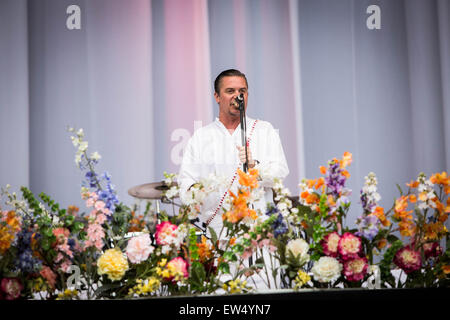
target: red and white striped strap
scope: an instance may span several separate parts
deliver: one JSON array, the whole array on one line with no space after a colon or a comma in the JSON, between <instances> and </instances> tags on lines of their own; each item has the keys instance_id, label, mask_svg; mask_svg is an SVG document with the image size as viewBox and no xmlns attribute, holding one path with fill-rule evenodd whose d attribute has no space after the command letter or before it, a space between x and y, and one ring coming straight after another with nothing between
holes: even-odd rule
<instances>
[{"instance_id":1,"label":"red and white striped strap","mask_svg":"<svg viewBox=\"0 0 450 320\"><path fill-rule=\"evenodd\" d=\"M240 167L239 165L236 169L234 174L231 180L230 186L229 187L225 192L221 198L221 199L213 215L207 220L205 224L205 228L209 225L216 216L221 208L225 199L226 196L234 182L238 174L238 170ZM248 138L247 139L247 146L248 146L251 140L251 137L253 133L255 127L258 120L256 119L253 124Z\"/></svg>"}]
</instances>

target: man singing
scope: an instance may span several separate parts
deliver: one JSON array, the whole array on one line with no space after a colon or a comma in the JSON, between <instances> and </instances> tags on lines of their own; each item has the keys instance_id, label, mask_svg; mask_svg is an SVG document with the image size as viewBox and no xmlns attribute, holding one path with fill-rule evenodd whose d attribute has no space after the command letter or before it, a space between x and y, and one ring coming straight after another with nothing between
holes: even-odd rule
<instances>
[{"instance_id":1,"label":"man singing","mask_svg":"<svg viewBox=\"0 0 450 320\"><path fill-rule=\"evenodd\" d=\"M238 168L242 169L242 164L247 163L248 168L257 168L262 179L258 184L265 188L265 197L255 204L255 209L260 209L264 214L267 202L272 202L271 182L276 178L284 179L288 175L289 171L279 136L277 132L269 122L246 117L247 145L247 157L242 145L240 119L240 113L238 100L239 96L244 98L244 108L247 109L248 93L248 83L245 75L238 70L230 69L220 73L214 81L214 96L219 108L219 117L213 122L195 131L185 149L178 179L181 201L185 203L187 190L202 178L206 178L211 174L224 177L227 182L220 191L210 195L206 200L201 211L200 221L204 226L213 228L218 235L222 227L222 219L221 200L229 188L235 192L238 186L238 178L234 179Z\"/></svg>"}]
</instances>

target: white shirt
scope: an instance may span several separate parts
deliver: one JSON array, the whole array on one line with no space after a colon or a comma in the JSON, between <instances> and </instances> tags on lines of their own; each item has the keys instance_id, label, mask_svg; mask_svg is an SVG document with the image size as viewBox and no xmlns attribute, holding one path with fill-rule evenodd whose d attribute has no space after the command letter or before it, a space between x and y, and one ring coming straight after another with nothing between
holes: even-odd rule
<instances>
[{"instance_id":1,"label":"white shirt","mask_svg":"<svg viewBox=\"0 0 450 320\"><path fill-rule=\"evenodd\" d=\"M238 185L238 177L230 188L230 184L238 166L242 171L242 165L239 160L237 147L242 145L240 124L232 134L225 127L217 117L214 122L195 131L193 135L188 142L184 151L183 158L178 177L178 183L180 187L180 201L185 202L186 191L195 183L211 175L223 177L226 182L220 191L210 194L203 204L200 217L201 222L206 222L215 212L224 193L229 189L236 193ZM247 117L247 137L253 160L260 161L256 166L262 179L259 183L266 191L263 198L255 205L255 209L260 209L264 215L267 202L273 202L271 188L274 177L283 179L288 175L289 171L278 133L269 122L258 120L252 131L255 120ZM222 227L222 211L219 211L209 226L214 228L217 234Z\"/></svg>"}]
</instances>

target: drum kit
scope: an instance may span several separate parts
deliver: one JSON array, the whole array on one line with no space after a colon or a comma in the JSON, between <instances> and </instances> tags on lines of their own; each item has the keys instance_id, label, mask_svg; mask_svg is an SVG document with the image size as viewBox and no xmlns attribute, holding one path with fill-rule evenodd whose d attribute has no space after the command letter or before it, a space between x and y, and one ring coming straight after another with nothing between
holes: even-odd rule
<instances>
[{"instance_id":1,"label":"drum kit","mask_svg":"<svg viewBox=\"0 0 450 320\"><path fill-rule=\"evenodd\" d=\"M170 188L179 185L175 182L172 182L172 184L168 185L164 181L156 182L138 185L133 187L128 190L128 194L133 197L138 199L145 200L151 200L156 201L156 215L158 218L161 212L160 207L161 203L170 204L174 206L181 207L181 205L177 204L173 199L169 199L166 197L164 192L169 190ZM196 232L200 235L201 234L205 234L205 229L198 225L199 220L200 219L191 220L191 225L195 227L200 231ZM178 196L173 197L178 199Z\"/></svg>"}]
</instances>

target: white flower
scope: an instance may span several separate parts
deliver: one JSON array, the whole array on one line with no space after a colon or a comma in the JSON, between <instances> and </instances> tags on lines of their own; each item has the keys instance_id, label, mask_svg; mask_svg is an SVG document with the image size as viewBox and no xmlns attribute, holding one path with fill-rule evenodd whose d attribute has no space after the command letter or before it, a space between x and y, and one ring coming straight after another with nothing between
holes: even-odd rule
<instances>
[{"instance_id":1,"label":"white flower","mask_svg":"<svg viewBox=\"0 0 450 320\"><path fill-rule=\"evenodd\" d=\"M81 138L85 137L84 136L84 132L82 128L80 128L77 133L77 136Z\"/></svg>"},{"instance_id":2,"label":"white flower","mask_svg":"<svg viewBox=\"0 0 450 320\"><path fill-rule=\"evenodd\" d=\"M92 153L90 157L91 157L92 160L97 161L101 159L101 155L96 151Z\"/></svg>"},{"instance_id":3,"label":"white flower","mask_svg":"<svg viewBox=\"0 0 450 320\"><path fill-rule=\"evenodd\" d=\"M78 138L74 138L76 137L71 136L72 144L73 142L74 147L78 147L79 143L80 143L80 139Z\"/></svg>"},{"instance_id":4,"label":"white flower","mask_svg":"<svg viewBox=\"0 0 450 320\"><path fill-rule=\"evenodd\" d=\"M309 248L309 244L304 240L300 238L294 240L290 240L286 246L286 250L291 252L295 257L299 259L300 264L303 264L309 261L310 257L308 253Z\"/></svg>"},{"instance_id":5,"label":"white flower","mask_svg":"<svg viewBox=\"0 0 450 320\"><path fill-rule=\"evenodd\" d=\"M88 146L88 142L87 141L83 141L79 143L78 151L81 152L85 152L87 150Z\"/></svg>"},{"instance_id":6,"label":"white flower","mask_svg":"<svg viewBox=\"0 0 450 320\"><path fill-rule=\"evenodd\" d=\"M326 257L322 257L316 262L311 270L314 276L314 279L320 282L324 283L336 280L340 275L343 268L341 262L340 264L336 258L330 257L324 256Z\"/></svg>"},{"instance_id":7,"label":"white flower","mask_svg":"<svg viewBox=\"0 0 450 320\"><path fill-rule=\"evenodd\" d=\"M166 191L165 196L169 199L171 199L177 196L179 191L179 188L176 186L171 187L169 190Z\"/></svg>"}]
</instances>

